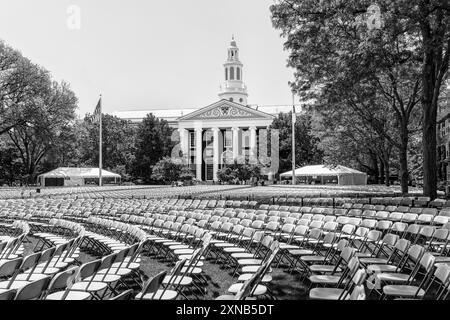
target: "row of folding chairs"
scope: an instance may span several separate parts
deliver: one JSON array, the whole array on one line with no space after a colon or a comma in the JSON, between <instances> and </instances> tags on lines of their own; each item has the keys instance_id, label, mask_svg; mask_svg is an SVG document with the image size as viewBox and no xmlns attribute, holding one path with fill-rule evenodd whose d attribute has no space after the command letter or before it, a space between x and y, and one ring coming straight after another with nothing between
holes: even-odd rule
<instances>
[{"instance_id":1,"label":"row of folding chairs","mask_svg":"<svg viewBox=\"0 0 450 320\"><path fill-rule=\"evenodd\" d=\"M414 213L419 214L424 213L428 214L437 215L439 211L437 208L432 208L412 207L406 206L386 205L388 206L382 205L367 204L349 203L344 203L340 208L349 209L369 210L380 211L396 212L409 213Z\"/></svg>"},{"instance_id":2,"label":"row of folding chairs","mask_svg":"<svg viewBox=\"0 0 450 320\"><path fill-rule=\"evenodd\" d=\"M23 255L24 251L23 243L26 237L30 233L30 228L28 223L21 221L15 221L10 224L4 224L0 225L0 234L2 234L0 237L0 262L11 259L17 258Z\"/></svg>"}]
</instances>

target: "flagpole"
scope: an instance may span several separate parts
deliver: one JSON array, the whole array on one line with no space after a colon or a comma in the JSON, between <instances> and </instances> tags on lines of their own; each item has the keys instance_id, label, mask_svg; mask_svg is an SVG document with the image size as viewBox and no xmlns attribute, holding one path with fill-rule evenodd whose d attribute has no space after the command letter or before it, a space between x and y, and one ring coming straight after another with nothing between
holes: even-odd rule
<instances>
[{"instance_id":1,"label":"flagpole","mask_svg":"<svg viewBox=\"0 0 450 320\"><path fill-rule=\"evenodd\" d=\"M100 107L99 122L100 123L99 128L99 185L101 188L102 184L102 95L100 95L100 104L99 102Z\"/></svg>"},{"instance_id":2,"label":"flagpole","mask_svg":"<svg viewBox=\"0 0 450 320\"><path fill-rule=\"evenodd\" d=\"M296 183L296 175L295 171L296 167L296 161L295 157L296 153L295 144L295 124L296 120L295 105L295 100L294 91L292 91L292 100L293 104L292 115L292 185L295 185Z\"/></svg>"}]
</instances>

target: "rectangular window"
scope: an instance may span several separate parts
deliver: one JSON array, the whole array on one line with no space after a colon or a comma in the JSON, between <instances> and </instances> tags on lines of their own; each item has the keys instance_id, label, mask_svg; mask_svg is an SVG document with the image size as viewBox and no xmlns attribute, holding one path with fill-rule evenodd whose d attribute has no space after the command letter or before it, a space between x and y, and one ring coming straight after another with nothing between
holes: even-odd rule
<instances>
[{"instance_id":1,"label":"rectangular window","mask_svg":"<svg viewBox=\"0 0 450 320\"><path fill-rule=\"evenodd\" d=\"M213 132L209 130L207 131L206 132L206 140L207 144L209 144L213 142Z\"/></svg>"},{"instance_id":2,"label":"rectangular window","mask_svg":"<svg viewBox=\"0 0 450 320\"><path fill-rule=\"evenodd\" d=\"M224 144L225 148L231 148L232 146L232 131L227 130L226 132L225 130L225 139Z\"/></svg>"},{"instance_id":3,"label":"rectangular window","mask_svg":"<svg viewBox=\"0 0 450 320\"><path fill-rule=\"evenodd\" d=\"M190 135L190 144L191 148L195 148L196 142L195 136L195 132L192 132L191 130Z\"/></svg>"}]
</instances>

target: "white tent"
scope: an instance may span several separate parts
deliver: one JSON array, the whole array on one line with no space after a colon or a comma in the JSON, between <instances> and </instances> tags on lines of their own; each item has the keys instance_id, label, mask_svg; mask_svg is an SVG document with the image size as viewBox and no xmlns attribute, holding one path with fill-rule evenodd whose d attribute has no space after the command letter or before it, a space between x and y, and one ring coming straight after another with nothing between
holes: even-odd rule
<instances>
[{"instance_id":1,"label":"white tent","mask_svg":"<svg viewBox=\"0 0 450 320\"><path fill-rule=\"evenodd\" d=\"M367 185L367 174L354 169L339 165L337 166L315 165L310 165L299 168L295 170L296 179L305 183L319 183L323 184L332 183L340 185ZM292 171L291 171L280 174L281 178L288 178L292 177Z\"/></svg>"},{"instance_id":2,"label":"white tent","mask_svg":"<svg viewBox=\"0 0 450 320\"><path fill-rule=\"evenodd\" d=\"M61 167L46 173L42 174L38 176L38 180L42 186L81 186L90 183L98 183L100 171L99 168L77 168ZM102 181L105 183L116 183L122 179L120 175L102 169Z\"/></svg>"}]
</instances>

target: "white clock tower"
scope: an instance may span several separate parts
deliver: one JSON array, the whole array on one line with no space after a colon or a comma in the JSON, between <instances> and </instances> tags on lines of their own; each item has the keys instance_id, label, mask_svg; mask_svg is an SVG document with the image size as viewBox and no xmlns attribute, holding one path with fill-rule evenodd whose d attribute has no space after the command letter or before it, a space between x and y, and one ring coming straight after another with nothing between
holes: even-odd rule
<instances>
[{"instance_id":1,"label":"white clock tower","mask_svg":"<svg viewBox=\"0 0 450 320\"><path fill-rule=\"evenodd\" d=\"M241 104L247 106L247 96L248 98L247 88L243 81L243 65L239 59L239 50L237 46L233 36L232 40L228 49L228 58L224 64L225 74L225 82L221 85L220 90L219 97L233 102Z\"/></svg>"}]
</instances>

